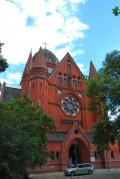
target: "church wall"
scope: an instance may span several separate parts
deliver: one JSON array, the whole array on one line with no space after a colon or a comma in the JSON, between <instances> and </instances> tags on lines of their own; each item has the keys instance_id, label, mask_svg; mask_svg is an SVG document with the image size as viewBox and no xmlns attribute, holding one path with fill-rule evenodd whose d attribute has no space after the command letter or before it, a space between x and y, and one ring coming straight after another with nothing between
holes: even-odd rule
<instances>
[{"instance_id":1,"label":"church wall","mask_svg":"<svg viewBox=\"0 0 120 179\"><path fill-rule=\"evenodd\" d=\"M47 80L46 77L41 75L40 79L37 75L31 77L29 87L29 97L35 100L34 104L40 104L44 109L45 114L52 116L55 120L56 126L56 133L64 133L68 136L62 141L56 141L52 140L48 144L48 151L53 152L55 156L54 160L49 158L46 164L40 169L37 166L34 171L48 172L55 171L63 171L63 169L67 168L69 164L69 150L71 145L77 140L81 154L80 158L82 162L90 162L97 168L107 168L106 155L105 151L102 156L97 154L97 158L95 155L96 148L87 138L85 134L89 134L92 128L92 124L100 118L94 116L94 114L86 109L89 99L84 93L86 87L85 80L86 80L69 54L67 54L63 59L56 67L56 68L50 75ZM78 102L79 106L79 110L78 114L74 116L72 114L71 116L66 114L61 107L61 101L66 97L72 97ZM107 151L110 168L120 166L120 152L117 144L114 145L111 145L111 150L114 151L114 157L111 157L111 151ZM28 85L26 81L24 86L21 87L24 92L23 88L27 91ZM73 87L72 80L75 76L76 81L76 85ZM47 66L53 68L53 63L47 62ZM78 80L79 76L82 85L78 87ZM67 78L67 84L64 84L64 74ZM61 84L58 83L58 74L61 78ZM56 153L59 152L59 159L56 158ZM76 128L78 130L78 134L75 133ZM69 69L67 68L69 63ZM39 100L41 96L41 101ZM49 57L52 59L52 57L48 56Z\"/></svg>"}]
</instances>

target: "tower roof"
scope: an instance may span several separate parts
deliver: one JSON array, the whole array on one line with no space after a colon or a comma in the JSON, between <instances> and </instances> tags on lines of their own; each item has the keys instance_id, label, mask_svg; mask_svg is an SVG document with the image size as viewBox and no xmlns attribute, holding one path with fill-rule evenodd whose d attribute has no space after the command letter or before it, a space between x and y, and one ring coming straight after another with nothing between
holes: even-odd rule
<instances>
[{"instance_id":1,"label":"tower roof","mask_svg":"<svg viewBox=\"0 0 120 179\"><path fill-rule=\"evenodd\" d=\"M30 52L26 65L24 70L23 74L28 73L26 74L30 74L30 69L31 71L33 61L32 58L32 52Z\"/></svg>"},{"instance_id":2,"label":"tower roof","mask_svg":"<svg viewBox=\"0 0 120 179\"><path fill-rule=\"evenodd\" d=\"M34 59L33 64L33 68L37 67L41 67L42 68L47 69L45 58L43 52L42 48L40 47L39 51L36 53L36 57L34 54L33 61Z\"/></svg>"},{"instance_id":3,"label":"tower roof","mask_svg":"<svg viewBox=\"0 0 120 179\"><path fill-rule=\"evenodd\" d=\"M90 61L90 66L89 75L89 79L91 77L95 77L97 73L96 68L94 66L92 61Z\"/></svg>"},{"instance_id":4,"label":"tower roof","mask_svg":"<svg viewBox=\"0 0 120 179\"><path fill-rule=\"evenodd\" d=\"M57 64L59 62L57 57L54 55L56 54L54 54L49 50L45 48L44 50L43 48L43 53L45 58L49 53L52 58L55 64ZM33 57L33 61L34 60L39 52L39 51L35 53Z\"/></svg>"}]
</instances>

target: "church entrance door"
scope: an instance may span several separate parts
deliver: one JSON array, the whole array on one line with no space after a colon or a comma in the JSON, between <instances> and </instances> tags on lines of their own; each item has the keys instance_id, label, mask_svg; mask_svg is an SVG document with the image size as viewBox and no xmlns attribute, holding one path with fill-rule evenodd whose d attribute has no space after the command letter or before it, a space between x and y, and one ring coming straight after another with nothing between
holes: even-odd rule
<instances>
[{"instance_id":1,"label":"church entrance door","mask_svg":"<svg viewBox=\"0 0 120 179\"><path fill-rule=\"evenodd\" d=\"M74 143L70 146L69 151L68 158L69 156L69 164L72 163L74 165L82 163L90 163L90 152L84 141L80 140L82 139L79 139L75 140L75 142L72 142Z\"/></svg>"}]
</instances>

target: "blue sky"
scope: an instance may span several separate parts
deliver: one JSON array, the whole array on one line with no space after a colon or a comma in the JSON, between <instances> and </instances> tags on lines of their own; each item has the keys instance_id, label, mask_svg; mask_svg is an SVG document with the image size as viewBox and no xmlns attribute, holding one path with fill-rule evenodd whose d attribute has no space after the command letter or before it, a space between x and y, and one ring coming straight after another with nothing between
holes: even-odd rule
<instances>
[{"instance_id":1,"label":"blue sky","mask_svg":"<svg viewBox=\"0 0 120 179\"><path fill-rule=\"evenodd\" d=\"M6 81L8 83L15 84L19 85L23 70L31 50L32 48L32 54L38 51L40 46L44 48L43 42L47 42L47 49L51 50L55 54L60 61L68 51L69 52L85 76L89 74L89 69L90 61L92 61L97 70L102 66L102 62L105 58L106 53L108 53L114 50L120 50L120 16L116 17L112 14L112 9L116 6L120 6L120 0L0 0L0 41L6 43L3 47L2 52L3 57L7 59L9 64L9 68L4 73L0 73L0 82Z\"/></svg>"}]
</instances>

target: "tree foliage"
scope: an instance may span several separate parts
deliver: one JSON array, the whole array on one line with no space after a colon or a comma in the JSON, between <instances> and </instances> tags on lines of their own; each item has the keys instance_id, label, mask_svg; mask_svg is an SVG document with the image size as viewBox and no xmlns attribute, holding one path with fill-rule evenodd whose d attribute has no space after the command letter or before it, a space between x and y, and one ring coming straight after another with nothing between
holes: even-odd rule
<instances>
[{"instance_id":1,"label":"tree foliage","mask_svg":"<svg viewBox=\"0 0 120 179\"><path fill-rule=\"evenodd\" d=\"M92 143L95 144L96 148L97 146L97 151L98 153L102 153L105 150L110 150L110 145L109 145L110 143L113 144L115 143L116 136L116 132L118 132L114 130L114 123L108 120L104 117L105 118L100 118L102 119L98 121L93 124L93 129L91 130L92 134Z\"/></svg>"},{"instance_id":2,"label":"tree foliage","mask_svg":"<svg viewBox=\"0 0 120 179\"><path fill-rule=\"evenodd\" d=\"M102 116L103 112L103 109L106 110L106 96L104 94L105 88L104 84L104 80L100 78L101 77L97 74L94 78L91 78L86 82L87 86L85 93L90 99L88 103L88 105L87 109L91 111L96 115Z\"/></svg>"},{"instance_id":3,"label":"tree foliage","mask_svg":"<svg viewBox=\"0 0 120 179\"><path fill-rule=\"evenodd\" d=\"M95 115L99 115L100 120L93 125L92 135L93 137L93 141L92 141L97 147L97 151L107 150L111 149L109 147L109 142L113 144L114 144L116 138L117 140L118 138L118 143L120 147L120 117L118 111L119 113L120 100L119 95L120 97L120 51L115 50L105 55L107 56L105 58L103 62L103 67L99 70L97 75L96 76L96 77L91 78L86 82L87 86L85 93L90 99L88 105L88 110L92 111ZM108 110L112 115L116 115L115 121L111 122L110 120L109 122ZM107 128L104 127L107 126Z\"/></svg>"},{"instance_id":4,"label":"tree foliage","mask_svg":"<svg viewBox=\"0 0 120 179\"><path fill-rule=\"evenodd\" d=\"M47 144L49 140L48 135L48 134L51 130L55 130L55 122L53 118L44 114L42 109L39 105L33 106L32 104L32 100L31 100L26 96L28 95L24 95L24 100L22 101L19 99L13 99L13 100L10 104L2 103L0 107L0 129L1 133L0 138L0 168L1 174L5 175L5 179L22 178L27 167L34 169L37 166L41 167L43 165L47 162L47 157L51 157L51 155L47 150Z\"/></svg>"},{"instance_id":5,"label":"tree foliage","mask_svg":"<svg viewBox=\"0 0 120 179\"><path fill-rule=\"evenodd\" d=\"M2 49L1 51L3 45L5 44L0 42L0 73L5 71L7 67L8 69L9 66L6 59L4 58L3 57L1 53Z\"/></svg>"},{"instance_id":6,"label":"tree foliage","mask_svg":"<svg viewBox=\"0 0 120 179\"><path fill-rule=\"evenodd\" d=\"M104 93L106 97L106 102L108 109L106 110L110 110L113 114L116 113L116 110L120 104L120 97L119 99L120 93L120 62L120 51L115 50L110 53L106 54L105 62L104 60L103 62L103 66L98 72L101 78L102 79L104 80L104 84L105 88Z\"/></svg>"},{"instance_id":7,"label":"tree foliage","mask_svg":"<svg viewBox=\"0 0 120 179\"><path fill-rule=\"evenodd\" d=\"M114 6L116 7L112 9L112 13L116 16L120 15L120 10L118 6Z\"/></svg>"}]
</instances>

